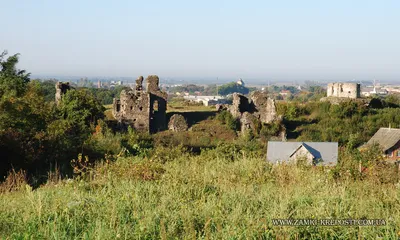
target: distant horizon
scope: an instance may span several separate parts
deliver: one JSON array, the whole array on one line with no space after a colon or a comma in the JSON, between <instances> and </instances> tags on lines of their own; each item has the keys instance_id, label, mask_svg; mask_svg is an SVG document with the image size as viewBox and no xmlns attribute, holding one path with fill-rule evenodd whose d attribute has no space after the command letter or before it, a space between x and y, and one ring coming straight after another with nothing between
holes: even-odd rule
<instances>
[{"instance_id":1,"label":"distant horizon","mask_svg":"<svg viewBox=\"0 0 400 240\"><path fill-rule=\"evenodd\" d=\"M247 79L241 78L247 84L267 84L269 81L269 84L283 83L298 84L303 84L308 81L311 82L321 83L340 82L351 82L372 83L374 79L359 79L361 80L354 79L344 80L324 79L320 80L312 79L297 80L285 79L269 79L265 78L253 79ZM129 83L133 83L137 77L119 76L72 76L42 75L38 75L32 74L30 79L38 79L45 80L54 79L62 81L65 80L77 81L83 78L87 78L91 81L95 81L100 80L105 81L122 80L125 84L127 80ZM173 82L177 83L182 82L182 84L222 84L237 81L239 78L218 78L218 83L216 78L186 77L165 77L159 76L161 83L165 83L165 81ZM400 84L400 80L389 80L383 81L379 79L375 79L379 84ZM148 75L142 75L146 78Z\"/></svg>"}]
</instances>

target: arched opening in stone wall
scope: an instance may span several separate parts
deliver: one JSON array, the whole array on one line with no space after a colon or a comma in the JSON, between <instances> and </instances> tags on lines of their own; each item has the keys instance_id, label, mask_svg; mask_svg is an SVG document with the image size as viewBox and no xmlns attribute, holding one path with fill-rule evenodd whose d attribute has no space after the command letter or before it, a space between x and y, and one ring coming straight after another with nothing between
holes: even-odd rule
<instances>
[{"instance_id":1,"label":"arched opening in stone wall","mask_svg":"<svg viewBox=\"0 0 400 240\"><path fill-rule=\"evenodd\" d=\"M155 112L159 110L159 104L158 100L155 100L153 103L153 112Z\"/></svg>"}]
</instances>

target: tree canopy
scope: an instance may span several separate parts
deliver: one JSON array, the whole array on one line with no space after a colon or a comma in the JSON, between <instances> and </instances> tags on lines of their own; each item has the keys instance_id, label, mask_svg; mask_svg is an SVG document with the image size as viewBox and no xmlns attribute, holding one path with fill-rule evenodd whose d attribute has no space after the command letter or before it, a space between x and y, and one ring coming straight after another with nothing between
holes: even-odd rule
<instances>
[{"instance_id":1,"label":"tree canopy","mask_svg":"<svg viewBox=\"0 0 400 240\"><path fill-rule=\"evenodd\" d=\"M247 94L249 93L249 89L246 87L242 85L238 84L235 82L230 82L232 83L225 84L219 87L218 90L218 94L222 95L226 95L231 94L236 92L239 93L243 94Z\"/></svg>"},{"instance_id":2,"label":"tree canopy","mask_svg":"<svg viewBox=\"0 0 400 240\"><path fill-rule=\"evenodd\" d=\"M0 56L0 98L11 97L18 97L24 94L25 90L26 90L26 86L30 80L29 75L31 75L24 70L20 70L16 68L19 58L19 54L17 54L10 56L6 59L5 58L7 55L7 51L4 51Z\"/></svg>"}]
</instances>

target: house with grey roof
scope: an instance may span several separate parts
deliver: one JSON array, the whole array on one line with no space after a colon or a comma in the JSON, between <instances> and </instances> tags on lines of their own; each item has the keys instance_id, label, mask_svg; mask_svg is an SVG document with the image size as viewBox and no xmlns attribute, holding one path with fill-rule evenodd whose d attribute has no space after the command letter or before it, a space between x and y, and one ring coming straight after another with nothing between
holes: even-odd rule
<instances>
[{"instance_id":1,"label":"house with grey roof","mask_svg":"<svg viewBox=\"0 0 400 240\"><path fill-rule=\"evenodd\" d=\"M388 161L389 160L394 160L392 161L400 160L400 129L394 128L389 128L380 128L366 144L359 148L362 150L375 144L379 144L379 145L382 149Z\"/></svg>"},{"instance_id":2,"label":"house with grey roof","mask_svg":"<svg viewBox=\"0 0 400 240\"><path fill-rule=\"evenodd\" d=\"M307 164L312 165L329 166L333 166L337 164L338 160L338 142L287 142L269 141L268 144L267 157L267 161L274 163L294 163L300 160L305 160Z\"/></svg>"}]
</instances>

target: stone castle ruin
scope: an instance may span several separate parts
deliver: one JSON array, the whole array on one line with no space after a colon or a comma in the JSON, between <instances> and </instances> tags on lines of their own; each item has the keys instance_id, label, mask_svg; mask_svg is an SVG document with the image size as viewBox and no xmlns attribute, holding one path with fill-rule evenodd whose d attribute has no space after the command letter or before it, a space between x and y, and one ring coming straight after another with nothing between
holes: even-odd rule
<instances>
[{"instance_id":1,"label":"stone castle ruin","mask_svg":"<svg viewBox=\"0 0 400 240\"><path fill-rule=\"evenodd\" d=\"M55 99L56 104L58 105L61 100L62 96L63 95L69 90L71 89L69 82L64 83L62 82L57 82L55 86L56 90Z\"/></svg>"},{"instance_id":2,"label":"stone castle ruin","mask_svg":"<svg viewBox=\"0 0 400 240\"><path fill-rule=\"evenodd\" d=\"M356 83L329 83L327 89L327 97L333 97L346 98L355 99L360 98L360 94L361 90L360 89L360 84Z\"/></svg>"},{"instance_id":3,"label":"stone castle ruin","mask_svg":"<svg viewBox=\"0 0 400 240\"><path fill-rule=\"evenodd\" d=\"M232 114L232 116L240 120L241 128L243 135L246 131L255 129L255 121L258 120L262 123L269 124L280 119L280 118L277 114L275 100L269 97L268 97L267 93L257 91L250 94L250 100L245 96L241 94L237 93L233 93L233 103L228 107L228 111Z\"/></svg>"},{"instance_id":4,"label":"stone castle ruin","mask_svg":"<svg viewBox=\"0 0 400 240\"><path fill-rule=\"evenodd\" d=\"M136 86L134 91L132 90L127 91L125 90L121 91L120 98L119 100L115 99L113 101L113 114L115 118L119 123L133 127L137 131L153 133L159 131L166 130L166 126L167 93L160 90L159 85L159 77L155 75L151 75L146 78L146 90L143 89L143 76L138 77L136 81Z\"/></svg>"},{"instance_id":5,"label":"stone castle ruin","mask_svg":"<svg viewBox=\"0 0 400 240\"><path fill-rule=\"evenodd\" d=\"M183 115L179 114L174 114L170 119L169 123L168 124L168 129L174 132L183 132L188 130L188 125L186 121L186 120Z\"/></svg>"}]
</instances>

